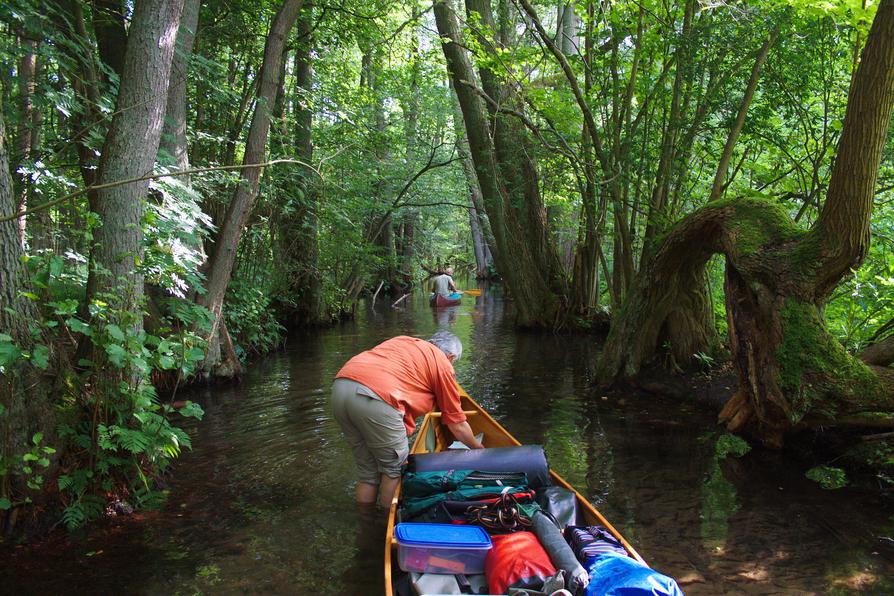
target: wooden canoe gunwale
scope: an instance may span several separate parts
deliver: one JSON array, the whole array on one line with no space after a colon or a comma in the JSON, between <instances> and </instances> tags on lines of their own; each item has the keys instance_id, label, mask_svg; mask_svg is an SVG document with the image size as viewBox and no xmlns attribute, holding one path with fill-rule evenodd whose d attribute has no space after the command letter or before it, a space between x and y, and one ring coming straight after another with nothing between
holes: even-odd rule
<instances>
[{"instance_id":1,"label":"wooden canoe gunwale","mask_svg":"<svg viewBox=\"0 0 894 596\"><path fill-rule=\"evenodd\" d=\"M461 387L462 407L475 434L484 432L484 443L489 447L520 446L520 442L516 439L471 398ZM588 523L602 525L620 540L632 558L646 565L644 560L629 543L596 508L573 487L553 470L549 469L553 484L571 490L576 496L579 507ZM434 451L443 450L454 439L440 423L440 412L434 412L426 415L420 425L411 449L410 453L426 453L431 451L425 442L433 435L436 443ZM397 544L394 535L394 530L401 490L400 482L396 489L390 505L385 539L384 568L385 592L386 596L393 596L392 573L392 562L396 563L396 552Z\"/></svg>"}]
</instances>

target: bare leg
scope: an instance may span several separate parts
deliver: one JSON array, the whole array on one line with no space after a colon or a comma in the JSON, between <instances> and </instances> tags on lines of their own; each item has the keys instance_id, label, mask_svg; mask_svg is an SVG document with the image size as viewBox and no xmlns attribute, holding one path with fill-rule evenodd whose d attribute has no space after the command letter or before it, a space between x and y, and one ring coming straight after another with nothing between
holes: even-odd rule
<instances>
[{"instance_id":1,"label":"bare leg","mask_svg":"<svg viewBox=\"0 0 894 596\"><path fill-rule=\"evenodd\" d=\"M392 478L382 473L379 494L379 504L382 509L389 509L397 485L400 479L399 477Z\"/></svg>"},{"instance_id":2,"label":"bare leg","mask_svg":"<svg viewBox=\"0 0 894 596\"><path fill-rule=\"evenodd\" d=\"M358 481L356 487L356 502L363 504L368 504L375 503L377 490L378 487L374 484L367 483Z\"/></svg>"}]
</instances>

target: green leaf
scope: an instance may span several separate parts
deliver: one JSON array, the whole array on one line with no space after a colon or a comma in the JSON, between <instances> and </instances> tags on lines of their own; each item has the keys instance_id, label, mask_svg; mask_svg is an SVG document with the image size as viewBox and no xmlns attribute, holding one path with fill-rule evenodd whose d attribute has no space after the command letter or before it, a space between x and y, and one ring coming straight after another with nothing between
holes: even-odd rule
<instances>
[{"instance_id":1,"label":"green leaf","mask_svg":"<svg viewBox=\"0 0 894 596\"><path fill-rule=\"evenodd\" d=\"M72 317L68 319L67 318L66 323L71 330L76 333L80 333L89 337L92 337L93 331L90 325L76 318Z\"/></svg>"},{"instance_id":2,"label":"green leaf","mask_svg":"<svg viewBox=\"0 0 894 596\"><path fill-rule=\"evenodd\" d=\"M24 462L34 461L38 461L38 457L35 455L31 453L27 453L22 456Z\"/></svg>"},{"instance_id":3,"label":"green leaf","mask_svg":"<svg viewBox=\"0 0 894 596\"><path fill-rule=\"evenodd\" d=\"M192 347L194 348L190 348L186 354L189 360L194 361L199 361L205 358L205 353L203 349L196 347Z\"/></svg>"},{"instance_id":4,"label":"green leaf","mask_svg":"<svg viewBox=\"0 0 894 596\"><path fill-rule=\"evenodd\" d=\"M44 370L48 367L49 355L49 349L46 345L36 345L31 355L31 362L38 368Z\"/></svg>"},{"instance_id":5,"label":"green leaf","mask_svg":"<svg viewBox=\"0 0 894 596\"><path fill-rule=\"evenodd\" d=\"M184 407L180 408L178 411L181 416L188 417L192 417L201 420L204 414L202 407L198 404L191 401L187 401Z\"/></svg>"},{"instance_id":6,"label":"green leaf","mask_svg":"<svg viewBox=\"0 0 894 596\"><path fill-rule=\"evenodd\" d=\"M32 443L35 445L39 445L43 438L43 436L42 432L36 432L32 437Z\"/></svg>"},{"instance_id":7,"label":"green leaf","mask_svg":"<svg viewBox=\"0 0 894 596\"><path fill-rule=\"evenodd\" d=\"M9 510L12 506L12 504L8 499L4 498L0 498L0 510Z\"/></svg>"},{"instance_id":8,"label":"green leaf","mask_svg":"<svg viewBox=\"0 0 894 596\"><path fill-rule=\"evenodd\" d=\"M108 334L113 338L119 341L125 341L126 337L123 331L118 326L113 324L108 324L105 329Z\"/></svg>"},{"instance_id":9,"label":"green leaf","mask_svg":"<svg viewBox=\"0 0 894 596\"><path fill-rule=\"evenodd\" d=\"M15 362L20 357L22 353L18 347L11 343L2 342L0 345L0 366L8 366Z\"/></svg>"},{"instance_id":10,"label":"green leaf","mask_svg":"<svg viewBox=\"0 0 894 596\"><path fill-rule=\"evenodd\" d=\"M123 367L127 352L120 344L108 344L104 346L110 361L115 365L119 367Z\"/></svg>"},{"instance_id":11,"label":"green leaf","mask_svg":"<svg viewBox=\"0 0 894 596\"><path fill-rule=\"evenodd\" d=\"M49 266L49 272L50 276L54 277L58 277L62 272L64 264L63 259L57 256L55 256L50 259Z\"/></svg>"}]
</instances>

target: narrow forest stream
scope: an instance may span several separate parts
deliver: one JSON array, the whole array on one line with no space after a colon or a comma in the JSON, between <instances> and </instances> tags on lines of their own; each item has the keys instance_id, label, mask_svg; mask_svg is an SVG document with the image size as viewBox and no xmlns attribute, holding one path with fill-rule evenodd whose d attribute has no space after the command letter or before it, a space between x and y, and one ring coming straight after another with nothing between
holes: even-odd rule
<instances>
[{"instance_id":1,"label":"narrow forest stream","mask_svg":"<svg viewBox=\"0 0 894 596\"><path fill-rule=\"evenodd\" d=\"M875 497L850 488L827 492L803 476L803 469L776 454L755 450L741 459L716 460L714 414L700 406L645 396L593 393L588 372L598 349L592 337L517 333L514 329L496 290L456 308L432 310L419 295L404 310L393 310L381 299L374 312L363 310L355 322L319 332L292 336L285 351L249 364L243 384L193 392L187 397L201 402L207 415L193 431L194 450L179 458L169 479L170 497L164 510L97 524L86 532L59 535L36 547L7 548L0 553L4 594L114 593L165 594L230 593L373 594L381 593L383 521L366 519L356 511L351 495L352 459L327 406L332 375L352 355L398 333L426 337L439 327L449 328L462 338L466 350L456 369L461 384L521 441L545 444L552 465L599 507L655 568L677 578L687 594L816 594L894 591L894 555L878 537L894 536L891 512Z\"/></svg>"}]
</instances>

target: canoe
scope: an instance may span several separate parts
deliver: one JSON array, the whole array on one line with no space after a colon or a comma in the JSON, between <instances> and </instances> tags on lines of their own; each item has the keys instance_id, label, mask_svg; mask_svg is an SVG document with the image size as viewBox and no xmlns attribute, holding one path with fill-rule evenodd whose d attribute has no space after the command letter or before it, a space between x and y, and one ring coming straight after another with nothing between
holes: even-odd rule
<instances>
[{"instance_id":1,"label":"canoe","mask_svg":"<svg viewBox=\"0 0 894 596\"><path fill-rule=\"evenodd\" d=\"M518 446L522 444L495 420L472 398L460 387L462 407L474 434L484 433L483 443L487 448ZM455 440L450 432L441 422L441 412L435 411L425 416L418 430L411 452L415 454L442 451ZM397 544L394 534L400 500L401 488L399 484L390 505L385 541L384 572L385 592L386 596L393 596L394 592L393 580L401 572L397 564ZM593 505L554 471L550 469L550 474L553 485L562 486L573 491L577 497L578 507L588 525L601 525L608 529L626 548L631 557L644 564L645 562L629 543L605 518Z\"/></svg>"},{"instance_id":2,"label":"canoe","mask_svg":"<svg viewBox=\"0 0 894 596\"><path fill-rule=\"evenodd\" d=\"M446 307L459 305L461 302L462 294L455 293L446 297L439 294L434 294L434 297L432 301L432 306L437 307Z\"/></svg>"}]
</instances>

